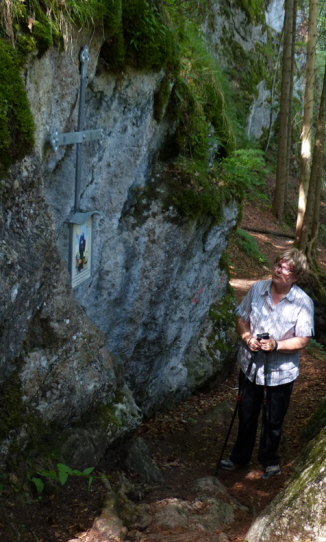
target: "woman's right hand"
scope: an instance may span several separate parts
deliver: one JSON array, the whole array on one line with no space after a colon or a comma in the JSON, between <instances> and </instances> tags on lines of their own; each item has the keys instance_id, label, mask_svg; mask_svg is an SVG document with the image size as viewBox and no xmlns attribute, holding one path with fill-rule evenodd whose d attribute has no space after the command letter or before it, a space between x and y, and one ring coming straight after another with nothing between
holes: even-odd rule
<instances>
[{"instance_id":1,"label":"woman's right hand","mask_svg":"<svg viewBox=\"0 0 326 542\"><path fill-rule=\"evenodd\" d=\"M247 346L250 351L256 352L261 349L261 346L259 341L256 337L252 337L246 342Z\"/></svg>"}]
</instances>

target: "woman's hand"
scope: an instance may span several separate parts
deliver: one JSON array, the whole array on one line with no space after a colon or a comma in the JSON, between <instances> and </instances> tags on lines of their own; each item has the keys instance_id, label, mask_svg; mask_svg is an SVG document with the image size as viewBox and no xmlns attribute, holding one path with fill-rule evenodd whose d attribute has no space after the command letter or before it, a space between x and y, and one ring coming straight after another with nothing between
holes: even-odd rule
<instances>
[{"instance_id":1,"label":"woman's hand","mask_svg":"<svg viewBox=\"0 0 326 542\"><path fill-rule=\"evenodd\" d=\"M266 352L270 352L276 350L277 346L277 343L275 339L271 337L272 338L267 339L263 339L260 341L261 349Z\"/></svg>"},{"instance_id":2,"label":"woman's hand","mask_svg":"<svg viewBox=\"0 0 326 542\"><path fill-rule=\"evenodd\" d=\"M248 349L254 352L256 352L261 349L261 344L259 340L256 337L252 337L247 341L246 342Z\"/></svg>"}]
</instances>

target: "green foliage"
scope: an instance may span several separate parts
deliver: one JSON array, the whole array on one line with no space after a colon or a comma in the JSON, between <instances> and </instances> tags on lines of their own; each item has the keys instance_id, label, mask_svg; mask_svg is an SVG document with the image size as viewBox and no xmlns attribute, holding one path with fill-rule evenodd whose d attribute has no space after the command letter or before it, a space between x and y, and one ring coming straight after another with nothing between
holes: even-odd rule
<instances>
[{"instance_id":1,"label":"green foliage","mask_svg":"<svg viewBox=\"0 0 326 542\"><path fill-rule=\"evenodd\" d=\"M263 0L236 0L237 5L244 11L247 17L249 23L256 24L261 24L265 25L265 4Z\"/></svg>"},{"instance_id":2,"label":"green foliage","mask_svg":"<svg viewBox=\"0 0 326 542\"><path fill-rule=\"evenodd\" d=\"M16 52L12 46L0 40L0 71L1 75L0 82L0 171L32 151L34 144L34 123L23 82L19 72L19 64Z\"/></svg>"},{"instance_id":3,"label":"green foliage","mask_svg":"<svg viewBox=\"0 0 326 542\"><path fill-rule=\"evenodd\" d=\"M268 88L272 70L268 68L272 66L272 62L267 61L272 58L275 53L269 41L264 45L256 43L252 50L246 51L238 42L230 40L226 27L221 38L221 43L223 50L223 56L227 65L226 72L226 76L232 85L233 91L233 96L236 112L236 119L238 130L237 134L238 138L241 142L239 146L244 146L246 141L246 137L243 131L253 99L258 96L258 91L257 86L262 80L266 81Z\"/></svg>"},{"instance_id":4,"label":"green foliage","mask_svg":"<svg viewBox=\"0 0 326 542\"><path fill-rule=\"evenodd\" d=\"M160 2L144 0L115 0L113 13L104 19L105 26L109 31L109 35L101 51L101 56L108 68L115 72L119 72L127 65L131 65L140 69L147 69L160 70L163 66L169 72L178 62L177 48L173 31L167 21L166 15Z\"/></svg>"},{"instance_id":5,"label":"green foliage","mask_svg":"<svg viewBox=\"0 0 326 542\"><path fill-rule=\"evenodd\" d=\"M120 72L124 67L126 63L126 50L123 32L122 9L122 0L114 0L112 3L111 11L110 15L106 17L106 25L109 35L101 50L101 58L109 69L114 72Z\"/></svg>"},{"instance_id":6,"label":"green foliage","mask_svg":"<svg viewBox=\"0 0 326 542\"><path fill-rule=\"evenodd\" d=\"M35 15L34 16L35 18L32 24L32 32L30 32L32 39L35 40L37 49L40 57L48 48L59 43L60 33L57 25L52 22L51 18L48 18L47 16L40 7L39 3L34 1L30 3L34 5L33 6Z\"/></svg>"},{"instance_id":7,"label":"green foliage","mask_svg":"<svg viewBox=\"0 0 326 542\"><path fill-rule=\"evenodd\" d=\"M174 153L180 157L172 167L168 167L166 178L170 185L170 200L183 216L194 218L207 214L216 222L220 220L225 202L245 197L267 199L263 193L265 177L267 171L262 152L256 149L234 151L236 144L236 135L239 131L235 118L235 107L232 101L232 95L225 76L194 26L190 24L184 26L184 32L180 40L180 72L173 88L168 112L177 122L174 144ZM230 155L221 162L217 161L221 155Z\"/></svg>"},{"instance_id":8,"label":"green foliage","mask_svg":"<svg viewBox=\"0 0 326 542\"><path fill-rule=\"evenodd\" d=\"M174 88L174 102L179 122L177 132L177 139L181 153L192 158L207 158L209 149L216 147L216 154L222 147L228 153L236 147L235 134L235 124L232 119L232 105L231 94L226 77L205 43L196 26L192 24L188 24L180 41L180 50L181 60L179 77Z\"/></svg>"},{"instance_id":9,"label":"green foliage","mask_svg":"<svg viewBox=\"0 0 326 542\"><path fill-rule=\"evenodd\" d=\"M122 24L126 54L127 63L135 66L139 68L149 68L158 70L170 63L173 63L175 55L175 50L172 32L164 22L163 15L156 6L154 2L150 3L146 0L123 0L122 5Z\"/></svg>"},{"instance_id":10,"label":"green foliage","mask_svg":"<svg viewBox=\"0 0 326 542\"><path fill-rule=\"evenodd\" d=\"M48 0L44 0L41 2L37 0L12 0L7 7L0 8L0 22L6 33L16 44L19 55L20 63L24 63L28 54L36 49L40 57L49 47L60 44L61 31L59 21L59 10L57 1L53 3Z\"/></svg>"},{"instance_id":11,"label":"green foliage","mask_svg":"<svg viewBox=\"0 0 326 542\"><path fill-rule=\"evenodd\" d=\"M90 490L94 477L90 476L94 469L94 467L87 468L82 471L72 469L68 466L62 463L57 463L57 471L52 470L50 471L38 471L39 476L60 483L62 487L65 485L70 475L71 476L84 477L88 479L88 487ZM28 478L33 482L36 488L38 495L42 494L44 488L44 484L41 478L28 476Z\"/></svg>"},{"instance_id":12,"label":"green foliage","mask_svg":"<svg viewBox=\"0 0 326 542\"><path fill-rule=\"evenodd\" d=\"M164 3L171 18L180 32L184 32L184 26L186 21L194 22L199 25L205 22L206 17L210 16L211 10L211 0L183 0L181 3L180 0L164 0Z\"/></svg>"},{"instance_id":13,"label":"green foliage","mask_svg":"<svg viewBox=\"0 0 326 542\"><path fill-rule=\"evenodd\" d=\"M210 172L205 162L197 162L181 158L177 162L168 166L165 172L165 180L169 188L168 205L172 205L178 210L181 215L192 219L196 219L204 215L212 218L216 223L219 222L222 216L223 204L223 196L217 185L218 181Z\"/></svg>"},{"instance_id":14,"label":"green foliage","mask_svg":"<svg viewBox=\"0 0 326 542\"><path fill-rule=\"evenodd\" d=\"M44 487L44 483L43 482L40 478L32 477L31 480L34 484L36 488L37 493L39 497L42 495Z\"/></svg>"},{"instance_id":15,"label":"green foliage","mask_svg":"<svg viewBox=\"0 0 326 542\"><path fill-rule=\"evenodd\" d=\"M239 248L245 252L249 257L255 260L262 265L267 262L265 258L259 250L256 242L250 234L243 230L237 227L236 234L236 242Z\"/></svg>"},{"instance_id":16,"label":"green foliage","mask_svg":"<svg viewBox=\"0 0 326 542\"><path fill-rule=\"evenodd\" d=\"M211 217L215 223L219 222L222 216L224 204L232 200L240 200L245 196L251 199L265 199L263 192L265 185L265 176L268 170L265 165L262 152L254 149L245 150L241 149L232 153L221 162L215 162L210 166L206 159L198 160L183 157L168 165L165 172L165 180L170 188L169 192L168 203L174 205L182 215L195 219L203 215ZM258 254L257 259L263 257Z\"/></svg>"},{"instance_id":17,"label":"green foliage","mask_svg":"<svg viewBox=\"0 0 326 542\"><path fill-rule=\"evenodd\" d=\"M306 351L310 353L311 354L315 354L319 355L326 356L326 352L323 345L319 343L315 340L314 339L310 339L310 341L307 347L306 346Z\"/></svg>"},{"instance_id":18,"label":"green foliage","mask_svg":"<svg viewBox=\"0 0 326 542\"><path fill-rule=\"evenodd\" d=\"M174 87L172 99L174 102L174 108L177 118L177 127L175 137L175 142L177 146L177 152L183 156L191 159L208 160L208 148L209 126L203 107L200 101L196 98L184 77L182 76L177 79Z\"/></svg>"},{"instance_id":19,"label":"green foliage","mask_svg":"<svg viewBox=\"0 0 326 542\"><path fill-rule=\"evenodd\" d=\"M269 170L265 163L263 152L257 149L240 149L235 151L221 163L221 168L222 172L221 173L226 183L236 183L240 191L248 199L268 200L264 192L266 185L266 175L268 174Z\"/></svg>"}]
</instances>

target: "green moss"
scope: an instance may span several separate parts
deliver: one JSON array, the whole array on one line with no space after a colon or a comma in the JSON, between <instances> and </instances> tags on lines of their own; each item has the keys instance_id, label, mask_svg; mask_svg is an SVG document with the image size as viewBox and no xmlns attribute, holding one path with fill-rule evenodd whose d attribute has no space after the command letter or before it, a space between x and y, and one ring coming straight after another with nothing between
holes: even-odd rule
<instances>
[{"instance_id":1,"label":"green moss","mask_svg":"<svg viewBox=\"0 0 326 542\"><path fill-rule=\"evenodd\" d=\"M155 92L154 97L153 117L158 123L162 120L164 109L168 102L170 94L170 89L171 81L168 76L164 76L157 91Z\"/></svg>"},{"instance_id":2,"label":"green moss","mask_svg":"<svg viewBox=\"0 0 326 542\"><path fill-rule=\"evenodd\" d=\"M215 223L220 221L225 203L235 198L240 198L240 186L229 177L226 182L215 159L219 156L233 150L235 146L234 132L229 112L231 108L229 89L222 72L193 25L187 24L181 40L180 74L176 77L167 112L168 118L176 124L174 138L168 142L167 149L161 153L161 157L171 160L171 156L178 156L177 160L166 167L163 177L169 189L168 205L173 205L181 215L194 219L204 216L211 217Z\"/></svg>"},{"instance_id":3,"label":"green moss","mask_svg":"<svg viewBox=\"0 0 326 542\"><path fill-rule=\"evenodd\" d=\"M23 82L19 72L19 63L16 52L12 46L0 40L0 73L2 74L0 80L0 171L6 168L15 161L19 160L32 151L34 144L34 123Z\"/></svg>"},{"instance_id":4,"label":"green moss","mask_svg":"<svg viewBox=\"0 0 326 542\"><path fill-rule=\"evenodd\" d=\"M20 65L22 66L25 64L26 60L30 54L37 51L37 43L35 39L32 35L22 34L17 37L16 42L16 47L18 60Z\"/></svg>"},{"instance_id":5,"label":"green moss","mask_svg":"<svg viewBox=\"0 0 326 542\"><path fill-rule=\"evenodd\" d=\"M46 15L43 11L38 5L35 5L35 21L34 21L31 34L35 41L39 56L41 56L52 46L58 43L60 34L58 29Z\"/></svg>"},{"instance_id":6,"label":"green moss","mask_svg":"<svg viewBox=\"0 0 326 542\"><path fill-rule=\"evenodd\" d=\"M303 491L305 494L305 504L306 502L311 509L320 498L320 491L317 484L317 491L316 486L313 482L321 476L323 477L323 471L326 460L325 451L326 429L323 429L316 438L309 443L303 450L295 464L295 473L291 479L291 483L287 486L286 493L286 505L288 506L298 498Z\"/></svg>"},{"instance_id":7,"label":"green moss","mask_svg":"<svg viewBox=\"0 0 326 542\"><path fill-rule=\"evenodd\" d=\"M261 151L255 150L240 150L234 152L221 162L213 162L211 166L208 161L203 159L180 158L166 167L164 178L170 189L170 198L169 203L175 206L182 215L196 219L202 215L210 216L216 224L222 217L224 205L232 201L241 201L245 194L253 199L258 197L267 198L262 192L265 185L265 176L268 171L264 162ZM262 257L258 250L254 251L253 243L249 243L248 238L243 239L244 235L239 236L239 243L242 242L243 248L254 253L255 257L262 262Z\"/></svg>"},{"instance_id":8,"label":"green moss","mask_svg":"<svg viewBox=\"0 0 326 542\"><path fill-rule=\"evenodd\" d=\"M107 14L104 20L104 25L108 32L108 37L101 51L101 56L108 68L114 72L121 72L126 65L130 65L140 69L151 69L157 71L164 67L169 72L178 64L178 57L174 34L171 27L167 23L167 18L163 9L163 4L141 0L115 0L109 15Z\"/></svg>"},{"instance_id":9,"label":"green moss","mask_svg":"<svg viewBox=\"0 0 326 542\"><path fill-rule=\"evenodd\" d=\"M213 320L216 324L225 326L229 326L234 327L235 325L236 317L234 312L236 304L232 289L228 289L226 294L221 302L211 306L209 315L211 320Z\"/></svg>"},{"instance_id":10,"label":"green moss","mask_svg":"<svg viewBox=\"0 0 326 542\"><path fill-rule=\"evenodd\" d=\"M188 158L207 161L208 157L209 125L201 102L197 100L195 96L183 78L179 78L176 82L173 91L174 105L178 122L175 136L175 140L178 150L178 154Z\"/></svg>"},{"instance_id":11,"label":"green moss","mask_svg":"<svg viewBox=\"0 0 326 542\"><path fill-rule=\"evenodd\" d=\"M218 351L224 353L229 353L233 351L233 345L227 342L226 340L219 339L214 342L214 348L213 346L214 351Z\"/></svg>"},{"instance_id":12,"label":"green moss","mask_svg":"<svg viewBox=\"0 0 326 542\"><path fill-rule=\"evenodd\" d=\"M116 0L111 14L105 18L105 25L109 32L109 36L101 52L102 58L109 69L116 72L122 70L127 64L140 69L152 69L157 71L164 67L170 69L177 61L177 55L173 31L165 23L163 11L156 6L154 2L149 2L145 0Z\"/></svg>"},{"instance_id":13,"label":"green moss","mask_svg":"<svg viewBox=\"0 0 326 542\"><path fill-rule=\"evenodd\" d=\"M242 128L245 125L253 99L258 97L258 93L257 85L264 79L268 88L271 84L272 64L272 59L275 53L270 39L265 45L256 43L254 49L247 51L235 40L231 40L226 27L221 38L222 53L227 65L226 74L233 90L233 95L236 105L237 124L240 129L237 133L244 146L245 138ZM217 54L221 54L220 49Z\"/></svg>"},{"instance_id":14,"label":"green moss","mask_svg":"<svg viewBox=\"0 0 326 542\"><path fill-rule=\"evenodd\" d=\"M116 404L123 404L124 400L124 394L118 389L115 393L114 397L109 403L105 404L100 404L91 414L91 419L96 421L101 428L105 431L107 431L109 427L113 435L116 433L120 427L122 422L120 417L117 414Z\"/></svg>"},{"instance_id":15,"label":"green moss","mask_svg":"<svg viewBox=\"0 0 326 542\"><path fill-rule=\"evenodd\" d=\"M185 156L202 159L210 152L212 160L214 158L212 150L216 147L216 156L233 151L235 147L235 122L233 121L231 92L225 75L205 43L196 26L188 23L180 44L181 59L180 64L180 74L176 81L171 100L171 110L175 112L175 116L179 122L177 132L180 150Z\"/></svg>"},{"instance_id":16,"label":"green moss","mask_svg":"<svg viewBox=\"0 0 326 542\"><path fill-rule=\"evenodd\" d=\"M211 217L216 224L221 220L224 202L223 193L214 183L211 178L206 164L182 158L176 162L167 166L163 178L169 188L166 203L167 206L173 205L179 212L183 216L193 219L197 219L203 216Z\"/></svg>"},{"instance_id":17,"label":"green moss","mask_svg":"<svg viewBox=\"0 0 326 542\"><path fill-rule=\"evenodd\" d=\"M37 414L31 414L22 399L22 394L21 383L18 369L1 385L0 394L0 441L11 435L10 453L7 459L8 468L10 465L21 466L22 471L26 472L26 465L31 464L41 456L46 457L54 456L59 446L61 429L56 430L55 426L47 427ZM26 446L23 457L21 454L21 442L14 437L20 433L23 426L26 442Z\"/></svg>"},{"instance_id":18,"label":"green moss","mask_svg":"<svg viewBox=\"0 0 326 542\"><path fill-rule=\"evenodd\" d=\"M28 0L24 3L19 0L13 0L10 4L10 15L9 17L12 21L11 36L14 40L19 56L21 64L25 62L28 54L36 49L41 57L49 47L59 45L61 41L61 33L59 19L58 3L52 3L48 0L44 0L41 2L37 0ZM3 28L9 29L2 20ZM0 12L0 20L3 19L3 12Z\"/></svg>"},{"instance_id":19,"label":"green moss","mask_svg":"<svg viewBox=\"0 0 326 542\"><path fill-rule=\"evenodd\" d=\"M122 23L126 53L127 62L136 67L158 70L170 63L174 63L175 55L174 41L172 32L164 22L163 15L155 5L154 3L150 4L147 0L123 0L122 7Z\"/></svg>"},{"instance_id":20,"label":"green moss","mask_svg":"<svg viewBox=\"0 0 326 542\"><path fill-rule=\"evenodd\" d=\"M123 32L122 11L122 0L113 0L110 9L110 13L107 13L105 19L105 26L108 31L108 37L101 50L100 56L109 70L115 72L121 72L126 63L126 51Z\"/></svg>"},{"instance_id":21,"label":"green moss","mask_svg":"<svg viewBox=\"0 0 326 542\"><path fill-rule=\"evenodd\" d=\"M103 45L101 51L100 56L109 70L115 73L122 71L125 65L125 47L122 30L110 36Z\"/></svg>"},{"instance_id":22,"label":"green moss","mask_svg":"<svg viewBox=\"0 0 326 542\"><path fill-rule=\"evenodd\" d=\"M263 0L236 0L236 4L246 15L249 23L256 24L261 24L266 26L265 19L266 19L265 14L265 4Z\"/></svg>"}]
</instances>

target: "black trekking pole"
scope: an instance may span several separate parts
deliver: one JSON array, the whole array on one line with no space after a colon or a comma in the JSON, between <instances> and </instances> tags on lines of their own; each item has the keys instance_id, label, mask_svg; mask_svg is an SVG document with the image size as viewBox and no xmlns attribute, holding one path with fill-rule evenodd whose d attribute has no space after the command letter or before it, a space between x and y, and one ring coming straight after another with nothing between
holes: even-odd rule
<instances>
[{"instance_id":1,"label":"black trekking pole","mask_svg":"<svg viewBox=\"0 0 326 542\"><path fill-rule=\"evenodd\" d=\"M268 402L267 387L267 367L268 357L267 359L268 354L269 353L265 352L264 369L264 378L263 399L263 417L264 437L264 446L266 446L267 442L267 406Z\"/></svg>"},{"instance_id":2,"label":"black trekking pole","mask_svg":"<svg viewBox=\"0 0 326 542\"><path fill-rule=\"evenodd\" d=\"M246 379L250 375L254 359L257 353L258 352L252 352L251 360L248 366L247 370L245 374L245 379L239 386L239 391L236 405L231 421L227 434L220 456L215 472L216 476L224 454L227 444L233 425L239 406L241 402L242 394L242 390L243 384ZM257 334L257 339L260 340L265 339L269 339L269 333L263 333L261 334ZM267 402L267 390L266 392L266 404ZM266 383L266 374L265 376L265 385ZM264 393L265 395L265 388ZM266 389L266 384L265 387Z\"/></svg>"},{"instance_id":3,"label":"black trekking pole","mask_svg":"<svg viewBox=\"0 0 326 542\"><path fill-rule=\"evenodd\" d=\"M215 475L217 475L218 470L224 454L230 434L233 426L234 422L241 400L242 390L242 385L239 389L239 391L236 405L231 421L223 447L216 468ZM251 370L252 363L251 361L250 368Z\"/></svg>"}]
</instances>

